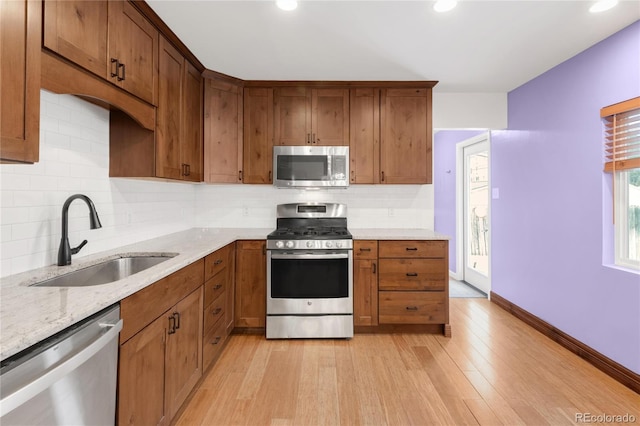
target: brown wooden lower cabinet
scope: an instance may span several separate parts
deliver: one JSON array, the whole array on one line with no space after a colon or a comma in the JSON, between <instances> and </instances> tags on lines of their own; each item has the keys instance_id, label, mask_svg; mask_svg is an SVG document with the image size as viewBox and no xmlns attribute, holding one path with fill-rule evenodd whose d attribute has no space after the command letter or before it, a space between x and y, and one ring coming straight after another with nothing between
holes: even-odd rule
<instances>
[{"instance_id":1,"label":"brown wooden lower cabinet","mask_svg":"<svg viewBox=\"0 0 640 426\"><path fill-rule=\"evenodd\" d=\"M248 240L236 242L236 278L235 301L235 327L244 328L256 328L265 327L266 313L266 240Z\"/></svg>"},{"instance_id":2,"label":"brown wooden lower cabinet","mask_svg":"<svg viewBox=\"0 0 640 426\"><path fill-rule=\"evenodd\" d=\"M354 242L354 250L353 254L354 260L353 282L354 292L353 296L354 302L354 326L373 326L378 325L378 276L377 272L378 266L378 242L374 240L363 240Z\"/></svg>"},{"instance_id":3,"label":"brown wooden lower cabinet","mask_svg":"<svg viewBox=\"0 0 640 426\"><path fill-rule=\"evenodd\" d=\"M379 297L379 321L383 324L441 324L445 323L445 305L449 298L442 292L400 291L382 291Z\"/></svg>"},{"instance_id":4,"label":"brown wooden lower cabinet","mask_svg":"<svg viewBox=\"0 0 640 426\"><path fill-rule=\"evenodd\" d=\"M130 324L121 334L118 394L118 425L169 424L172 419L202 375L203 282L204 270L204 261L200 260L128 297L121 301L121 316L125 324ZM161 306L168 303L174 304L159 314L148 305Z\"/></svg>"}]
</instances>

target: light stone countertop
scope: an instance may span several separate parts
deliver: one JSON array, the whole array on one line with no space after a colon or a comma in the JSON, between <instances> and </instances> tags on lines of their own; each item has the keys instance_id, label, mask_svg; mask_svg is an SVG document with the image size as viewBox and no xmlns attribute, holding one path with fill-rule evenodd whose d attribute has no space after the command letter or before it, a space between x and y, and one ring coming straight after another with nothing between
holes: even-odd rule
<instances>
[{"instance_id":1,"label":"light stone countertop","mask_svg":"<svg viewBox=\"0 0 640 426\"><path fill-rule=\"evenodd\" d=\"M0 358L3 360L37 343L144 288L178 270L235 241L245 239L263 240L273 229L255 228L194 228L72 260L72 265L63 267L53 265L2 278L0 284ZM30 284L90 266L108 259L137 254L158 254L178 252L176 256L148 269L116 282L86 287L29 287ZM424 229L349 229L355 239L406 240L448 240L449 237Z\"/></svg>"},{"instance_id":2,"label":"light stone countertop","mask_svg":"<svg viewBox=\"0 0 640 426\"><path fill-rule=\"evenodd\" d=\"M449 236L437 233L435 231L427 229L406 229L384 228L354 228L348 227L354 239L359 240L450 240Z\"/></svg>"},{"instance_id":3,"label":"light stone countertop","mask_svg":"<svg viewBox=\"0 0 640 426\"><path fill-rule=\"evenodd\" d=\"M53 265L2 278L0 286L0 356L2 360L45 339L75 323L121 300L147 286L196 261L234 241L244 239L264 239L274 229L219 229L196 228L175 233L72 260L72 265L63 267ZM31 287L27 285L92 265L107 259L141 253L178 253L178 255L148 269L116 282L86 287Z\"/></svg>"}]
</instances>

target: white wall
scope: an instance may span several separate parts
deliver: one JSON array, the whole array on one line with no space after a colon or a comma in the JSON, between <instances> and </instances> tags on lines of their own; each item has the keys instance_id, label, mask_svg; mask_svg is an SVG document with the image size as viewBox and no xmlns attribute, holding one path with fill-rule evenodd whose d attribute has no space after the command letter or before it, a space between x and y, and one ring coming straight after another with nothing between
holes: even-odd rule
<instances>
[{"instance_id":1,"label":"white wall","mask_svg":"<svg viewBox=\"0 0 640 426\"><path fill-rule=\"evenodd\" d=\"M316 190L277 189L269 185L203 185L196 188L196 221L198 226L237 227L256 227L275 228L277 204L309 201L317 201L347 203L348 208L348 223L351 228L433 228L434 219L433 206L433 185L352 185L348 189Z\"/></svg>"},{"instance_id":2,"label":"white wall","mask_svg":"<svg viewBox=\"0 0 640 426\"><path fill-rule=\"evenodd\" d=\"M80 200L73 201L70 211L70 245L75 248L84 238L89 241L77 257L193 227L194 217L195 186L190 184L114 179L108 178L109 152L109 111L74 97L41 91L40 161L33 165L0 165L0 172L0 276L5 276L56 263L61 231L61 208L67 197L76 193L82 193L94 200L103 228L90 231L87 206Z\"/></svg>"},{"instance_id":3,"label":"white wall","mask_svg":"<svg viewBox=\"0 0 640 426\"><path fill-rule=\"evenodd\" d=\"M505 129L507 125L507 93L441 93L436 90L433 94L433 129Z\"/></svg>"}]
</instances>

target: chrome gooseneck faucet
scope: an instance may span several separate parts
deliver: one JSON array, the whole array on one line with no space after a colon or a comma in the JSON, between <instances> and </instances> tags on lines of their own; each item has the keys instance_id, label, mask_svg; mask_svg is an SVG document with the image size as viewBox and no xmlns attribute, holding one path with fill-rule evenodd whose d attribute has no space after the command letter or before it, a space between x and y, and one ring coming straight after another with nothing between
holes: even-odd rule
<instances>
[{"instance_id":1,"label":"chrome gooseneck faucet","mask_svg":"<svg viewBox=\"0 0 640 426\"><path fill-rule=\"evenodd\" d=\"M58 253L58 266L71 265L71 255L76 254L89 242L85 239L77 248L70 248L68 237L68 210L71 202L77 199L81 199L88 205L90 212L90 229L102 228L97 212L93 203L90 198L82 194L76 194L69 197L65 202L62 209L62 235Z\"/></svg>"}]
</instances>

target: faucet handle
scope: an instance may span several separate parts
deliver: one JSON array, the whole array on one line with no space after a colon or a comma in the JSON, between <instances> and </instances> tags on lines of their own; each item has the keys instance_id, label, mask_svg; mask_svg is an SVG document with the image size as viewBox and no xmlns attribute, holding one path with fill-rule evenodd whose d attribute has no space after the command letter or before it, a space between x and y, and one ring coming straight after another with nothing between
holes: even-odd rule
<instances>
[{"instance_id":1,"label":"faucet handle","mask_svg":"<svg viewBox=\"0 0 640 426\"><path fill-rule=\"evenodd\" d=\"M76 254L86 245L88 241L87 240L83 240L76 248L72 248L71 250L71 254Z\"/></svg>"}]
</instances>

